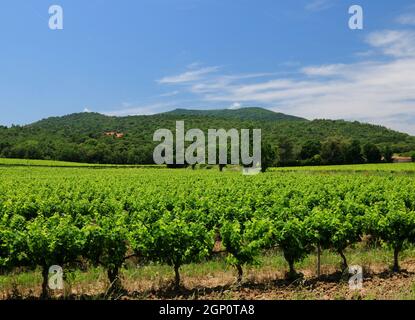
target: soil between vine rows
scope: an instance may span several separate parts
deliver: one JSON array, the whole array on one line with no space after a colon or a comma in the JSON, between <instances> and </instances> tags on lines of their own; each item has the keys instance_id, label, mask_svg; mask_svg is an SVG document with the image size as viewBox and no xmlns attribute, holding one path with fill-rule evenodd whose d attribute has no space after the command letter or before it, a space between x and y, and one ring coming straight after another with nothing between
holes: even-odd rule
<instances>
[{"instance_id":1,"label":"soil between vine rows","mask_svg":"<svg viewBox=\"0 0 415 320\"><path fill-rule=\"evenodd\" d=\"M205 276L185 276L180 289L173 289L169 277L161 276L155 284L153 279L134 279L125 275L123 277L123 285L126 291L111 299L130 300L192 300L196 299L209 300L351 300L355 299L372 300L398 300L415 298L415 259L409 258L402 261L402 271L398 273L390 272L387 264L374 264L369 267L364 266L363 290L350 290L348 282L348 278L343 275L333 266L322 267L323 274L317 279L314 269L299 269L304 274L304 278L294 281L285 280L283 271L273 272L267 268L252 270L248 269L244 282L239 286L235 284L235 275L231 269L213 275L209 274ZM106 286L104 274L95 281L88 281L78 284L66 285L65 289L52 295L52 299L86 300L109 299L105 294ZM39 299L41 291L39 285L29 287L17 287L0 290L0 299Z\"/></svg>"}]
</instances>

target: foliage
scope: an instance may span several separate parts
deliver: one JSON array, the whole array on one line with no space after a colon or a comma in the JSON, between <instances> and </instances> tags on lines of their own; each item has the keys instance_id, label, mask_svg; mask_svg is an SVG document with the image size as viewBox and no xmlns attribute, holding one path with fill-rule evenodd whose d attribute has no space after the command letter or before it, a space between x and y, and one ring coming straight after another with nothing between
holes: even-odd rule
<instances>
[{"instance_id":1,"label":"foliage","mask_svg":"<svg viewBox=\"0 0 415 320\"><path fill-rule=\"evenodd\" d=\"M363 148L363 152L367 162L370 163L379 163L381 160L381 152L379 148L374 144L370 143L366 143Z\"/></svg>"},{"instance_id":2,"label":"foliage","mask_svg":"<svg viewBox=\"0 0 415 320\"><path fill-rule=\"evenodd\" d=\"M213 230L208 230L202 221L197 219L197 212L184 211L178 212L173 209L173 211L166 210L155 220L139 221L135 223L132 230L133 246L138 255L156 262L164 263L174 268L175 274L175 288L179 287L180 283L180 277L179 270L182 265L197 262L209 255L213 247Z\"/></svg>"},{"instance_id":3,"label":"foliage","mask_svg":"<svg viewBox=\"0 0 415 320\"><path fill-rule=\"evenodd\" d=\"M384 162L388 163L392 163L393 161L393 153L392 149L388 146L385 146L383 150L383 154Z\"/></svg>"},{"instance_id":4,"label":"foliage","mask_svg":"<svg viewBox=\"0 0 415 320\"><path fill-rule=\"evenodd\" d=\"M324 164L340 164L345 163L344 147L345 147L343 142L341 139L337 138L330 138L322 144L321 151L321 157Z\"/></svg>"},{"instance_id":5,"label":"foliage","mask_svg":"<svg viewBox=\"0 0 415 320\"><path fill-rule=\"evenodd\" d=\"M321 145L320 141L314 141L310 140L303 144L299 155L299 159L302 160L312 159L315 156L320 154L321 150Z\"/></svg>"},{"instance_id":6,"label":"foliage","mask_svg":"<svg viewBox=\"0 0 415 320\"><path fill-rule=\"evenodd\" d=\"M223 244L229 254L228 259L228 263L236 267L238 274L237 281L242 282L243 271L242 266L246 264L251 264L255 262L255 258L259 253L261 248L264 248L265 245L269 236L270 228L269 230L270 222L264 219L256 219L243 222L236 220L231 221L231 220L224 219L220 231Z\"/></svg>"},{"instance_id":7,"label":"foliage","mask_svg":"<svg viewBox=\"0 0 415 320\"><path fill-rule=\"evenodd\" d=\"M276 166L277 160L276 162L277 156L277 150L270 145L272 144L265 142L262 143L261 158L262 156L261 162L261 166L262 172L264 172L270 167Z\"/></svg>"},{"instance_id":8,"label":"foliage","mask_svg":"<svg viewBox=\"0 0 415 320\"><path fill-rule=\"evenodd\" d=\"M79 261L102 265L107 271L110 282L121 288L120 275L125 260L135 255L141 265L149 262L166 264L174 268L176 287L180 284L180 266L213 257L214 243L219 241L228 254L227 261L238 270L238 280L242 281L242 266L258 262L256 258L264 249L275 248L282 250L289 266L288 277L298 276L294 265L303 259L317 246L327 250L335 250L342 256L343 268L347 265L345 250L358 242L363 234L373 235L394 249L394 271L399 270L399 255L408 243L415 243L415 209L414 180L412 176L387 173L359 174L343 172L339 174L311 174L299 172L270 172L253 176L244 176L240 173L229 171L196 170L85 168L16 167L0 167L0 267L3 271L25 266L42 268L44 294L47 295L48 267L56 264L65 267ZM393 168L390 163L371 166Z\"/></svg>"},{"instance_id":9,"label":"foliage","mask_svg":"<svg viewBox=\"0 0 415 320\"><path fill-rule=\"evenodd\" d=\"M96 265L100 264L107 270L107 274L110 285L110 292L116 292L121 289L121 285L119 277L119 271L124 262L128 247L128 235L126 219L125 215L121 213L116 213L108 215L92 215L85 224L83 228L84 238L85 236L84 256Z\"/></svg>"}]
</instances>

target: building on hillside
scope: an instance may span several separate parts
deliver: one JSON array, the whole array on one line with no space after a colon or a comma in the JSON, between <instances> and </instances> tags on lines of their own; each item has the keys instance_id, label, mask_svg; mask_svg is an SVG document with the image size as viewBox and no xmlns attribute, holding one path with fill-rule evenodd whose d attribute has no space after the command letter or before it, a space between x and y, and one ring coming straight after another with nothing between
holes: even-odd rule
<instances>
[{"instance_id":1,"label":"building on hillside","mask_svg":"<svg viewBox=\"0 0 415 320\"><path fill-rule=\"evenodd\" d=\"M412 157L395 156L392 157L394 163L403 163L412 162Z\"/></svg>"},{"instance_id":2,"label":"building on hillside","mask_svg":"<svg viewBox=\"0 0 415 320\"><path fill-rule=\"evenodd\" d=\"M103 133L107 136L111 136L119 139L124 137L126 135L123 133L119 133L115 131L108 131L110 132L105 132Z\"/></svg>"}]
</instances>

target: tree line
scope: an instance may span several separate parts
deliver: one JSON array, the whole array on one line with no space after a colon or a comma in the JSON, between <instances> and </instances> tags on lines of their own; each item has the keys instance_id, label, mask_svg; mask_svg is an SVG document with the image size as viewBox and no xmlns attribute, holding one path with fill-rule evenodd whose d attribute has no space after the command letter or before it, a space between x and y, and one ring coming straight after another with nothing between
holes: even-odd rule
<instances>
[{"instance_id":1,"label":"tree line","mask_svg":"<svg viewBox=\"0 0 415 320\"><path fill-rule=\"evenodd\" d=\"M372 163L380 163L382 162L389 163L393 162L394 151L391 147L387 146L380 148L376 144L368 142L363 144L358 140L348 140L334 137L321 142L317 140L309 140L303 143L296 154L295 147L292 141L286 137L281 137L275 146L267 142L263 148L263 162L266 167L275 166L304 166L327 165L357 164Z\"/></svg>"}]
</instances>

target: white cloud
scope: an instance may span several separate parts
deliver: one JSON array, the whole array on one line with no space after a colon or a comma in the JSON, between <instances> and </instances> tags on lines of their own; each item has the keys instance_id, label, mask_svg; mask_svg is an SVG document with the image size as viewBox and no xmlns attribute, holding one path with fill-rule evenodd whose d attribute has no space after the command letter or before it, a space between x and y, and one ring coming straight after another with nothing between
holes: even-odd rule
<instances>
[{"instance_id":1,"label":"white cloud","mask_svg":"<svg viewBox=\"0 0 415 320\"><path fill-rule=\"evenodd\" d=\"M303 68L302 70L306 75L313 76L329 76L338 75L344 70L345 66L344 64L333 64L331 65L327 65L307 67Z\"/></svg>"},{"instance_id":2,"label":"white cloud","mask_svg":"<svg viewBox=\"0 0 415 320\"><path fill-rule=\"evenodd\" d=\"M232 104L229 108L231 110L236 110L241 108L242 106L240 103L236 102Z\"/></svg>"},{"instance_id":3,"label":"white cloud","mask_svg":"<svg viewBox=\"0 0 415 320\"><path fill-rule=\"evenodd\" d=\"M261 105L277 111L300 116L310 119L319 118L358 120L387 126L394 129L415 134L415 30L386 30L378 32L373 32L367 36L366 41L370 55L360 57L360 62L316 65L303 67L290 74L262 73L248 75L199 74L196 80L185 83L183 90L194 95L198 101L204 101L204 106L229 104L233 108L243 105Z\"/></svg>"},{"instance_id":4,"label":"white cloud","mask_svg":"<svg viewBox=\"0 0 415 320\"><path fill-rule=\"evenodd\" d=\"M408 13L400 15L397 19L397 22L404 25L415 25L415 12L410 12L412 13Z\"/></svg>"},{"instance_id":5,"label":"white cloud","mask_svg":"<svg viewBox=\"0 0 415 320\"><path fill-rule=\"evenodd\" d=\"M402 57L415 56L415 32L411 30L386 30L382 31L375 32L369 35L367 42L373 47L381 50L384 54L396 57Z\"/></svg>"},{"instance_id":6,"label":"white cloud","mask_svg":"<svg viewBox=\"0 0 415 320\"><path fill-rule=\"evenodd\" d=\"M218 71L219 67L215 66L213 67L206 67L197 69L193 69L185 72L178 75L170 76L165 77L157 81L161 84L175 84L186 83L198 80L202 78L204 76L215 72Z\"/></svg>"},{"instance_id":7,"label":"white cloud","mask_svg":"<svg viewBox=\"0 0 415 320\"><path fill-rule=\"evenodd\" d=\"M192 63L191 63L187 65L187 68L190 69L195 69L199 68L202 64L201 62L197 61Z\"/></svg>"},{"instance_id":8,"label":"white cloud","mask_svg":"<svg viewBox=\"0 0 415 320\"><path fill-rule=\"evenodd\" d=\"M103 111L100 113L110 116L117 116L142 115L152 115L163 111L167 108L171 108L173 104L167 103L156 103L152 104L144 105L133 106L128 104L128 108L126 103L123 103L121 107L114 110L107 111Z\"/></svg>"},{"instance_id":9,"label":"white cloud","mask_svg":"<svg viewBox=\"0 0 415 320\"><path fill-rule=\"evenodd\" d=\"M311 0L305 7L305 9L308 11L314 11L312 12L318 11L322 11L328 9L333 6L333 4L334 0Z\"/></svg>"},{"instance_id":10,"label":"white cloud","mask_svg":"<svg viewBox=\"0 0 415 320\"><path fill-rule=\"evenodd\" d=\"M177 90L174 91L168 92L160 95L160 97L170 97L178 95L181 92Z\"/></svg>"},{"instance_id":11,"label":"white cloud","mask_svg":"<svg viewBox=\"0 0 415 320\"><path fill-rule=\"evenodd\" d=\"M88 108L86 106L83 111L84 113L88 113L92 111Z\"/></svg>"},{"instance_id":12,"label":"white cloud","mask_svg":"<svg viewBox=\"0 0 415 320\"><path fill-rule=\"evenodd\" d=\"M309 79L280 79L254 84L230 85L219 92L207 95L206 100L217 101L248 103L253 105L259 103L271 106L276 110L309 118L323 118L357 120L362 120L374 123L383 124L396 129L415 133L415 82L413 81L415 72L415 58L407 58L381 63L369 62L344 65L333 78L326 79L324 71L321 77ZM405 114L414 122L403 122L401 118L395 116L399 114ZM315 70L339 70L334 64L332 69L327 66L315 67Z\"/></svg>"}]
</instances>

